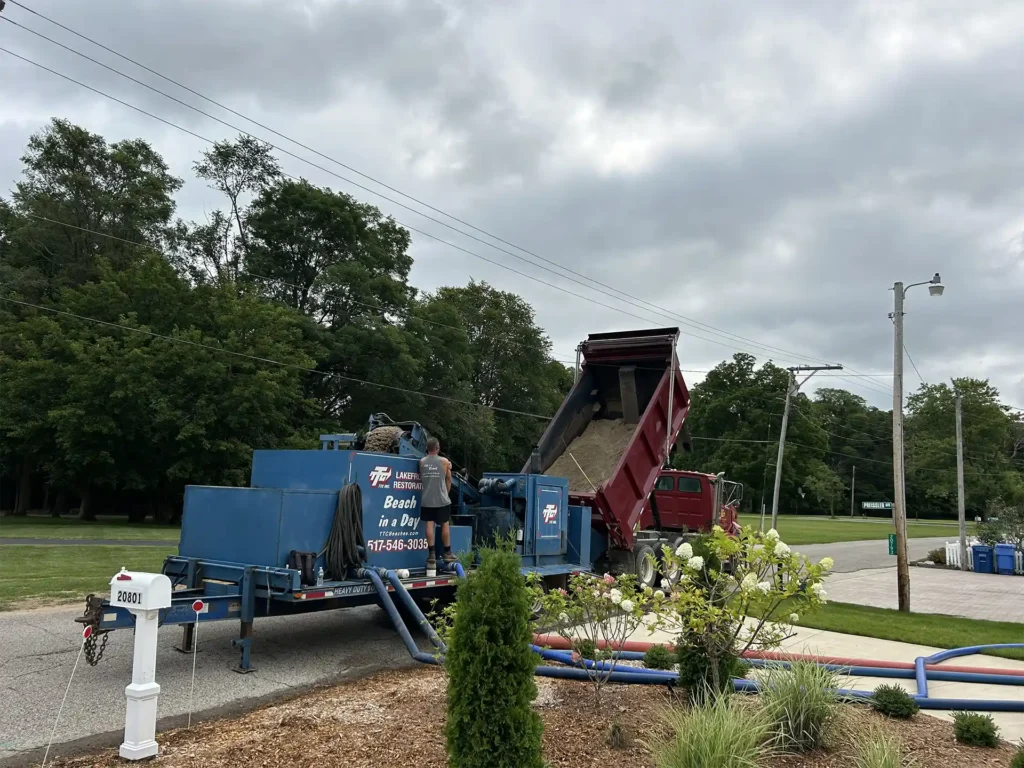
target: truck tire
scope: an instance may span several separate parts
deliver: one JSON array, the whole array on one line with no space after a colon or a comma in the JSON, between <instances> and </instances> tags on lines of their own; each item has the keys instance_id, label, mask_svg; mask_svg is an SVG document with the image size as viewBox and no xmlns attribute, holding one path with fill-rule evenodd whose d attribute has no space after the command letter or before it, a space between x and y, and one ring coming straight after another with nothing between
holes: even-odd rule
<instances>
[{"instance_id":1,"label":"truck tire","mask_svg":"<svg viewBox=\"0 0 1024 768\"><path fill-rule=\"evenodd\" d=\"M659 556L659 570L663 578L673 585L678 582L681 576L681 570L677 567L668 570L665 564L663 556ZM683 536L679 536L665 544L674 552L685 540Z\"/></svg>"},{"instance_id":2,"label":"truck tire","mask_svg":"<svg viewBox=\"0 0 1024 768\"><path fill-rule=\"evenodd\" d=\"M641 587L649 586L653 588L658 581L657 557L654 548L649 544L644 543L635 545L633 552L633 570Z\"/></svg>"}]
</instances>

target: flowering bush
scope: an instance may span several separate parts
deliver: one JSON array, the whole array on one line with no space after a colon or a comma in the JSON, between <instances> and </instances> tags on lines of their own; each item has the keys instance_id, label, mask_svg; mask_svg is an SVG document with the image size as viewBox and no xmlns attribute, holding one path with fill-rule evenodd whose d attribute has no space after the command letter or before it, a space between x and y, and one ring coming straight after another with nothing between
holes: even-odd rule
<instances>
[{"instance_id":1,"label":"flowering bush","mask_svg":"<svg viewBox=\"0 0 1024 768\"><path fill-rule=\"evenodd\" d=\"M693 544L684 543L674 550L663 547L665 568L678 567L683 574L674 585L665 580L643 607L651 613L641 619L647 628L668 630L679 633L680 656L691 658L690 667L706 670L706 684L716 691L725 690L729 683L723 676L747 650L775 648L791 633L800 613L823 605L827 596L821 582L833 565L830 557L814 565L806 558L792 552L774 529L763 535L746 527L734 539L716 525L712 532ZM783 616L776 615L785 603L788 612ZM732 564L732 573L726 573L725 563ZM704 661L694 666L693 655Z\"/></svg>"},{"instance_id":2,"label":"flowering bush","mask_svg":"<svg viewBox=\"0 0 1024 768\"><path fill-rule=\"evenodd\" d=\"M610 575L576 574L571 577L567 589L556 589L544 593L539 576L533 573L529 579L534 599L542 606L538 624L567 638L572 646L572 661L585 668L597 694L610 677L621 654L622 643L639 626L652 599L638 588L636 577L630 574L614 577Z\"/></svg>"}]
</instances>

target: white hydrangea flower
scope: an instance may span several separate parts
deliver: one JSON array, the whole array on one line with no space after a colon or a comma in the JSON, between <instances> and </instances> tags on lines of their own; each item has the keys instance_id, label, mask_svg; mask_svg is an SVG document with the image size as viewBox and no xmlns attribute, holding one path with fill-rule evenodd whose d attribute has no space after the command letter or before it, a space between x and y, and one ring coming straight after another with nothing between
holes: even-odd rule
<instances>
[{"instance_id":1,"label":"white hydrangea flower","mask_svg":"<svg viewBox=\"0 0 1024 768\"><path fill-rule=\"evenodd\" d=\"M654 597L658 599L663 599L665 596L665 592L659 589L660 590L655 591L654 593Z\"/></svg>"},{"instance_id":2,"label":"white hydrangea flower","mask_svg":"<svg viewBox=\"0 0 1024 768\"><path fill-rule=\"evenodd\" d=\"M651 595L653 592L653 588L649 585L644 585L644 586L643 590L646 595Z\"/></svg>"},{"instance_id":3,"label":"white hydrangea flower","mask_svg":"<svg viewBox=\"0 0 1024 768\"><path fill-rule=\"evenodd\" d=\"M772 590L772 585L767 581L762 581L755 586L760 591L766 594Z\"/></svg>"},{"instance_id":4,"label":"white hydrangea flower","mask_svg":"<svg viewBox=\"0 0 1024 768\"><path fill-rule=\"evenodd\" d=\"M612 589L609 594L609 597L612 602L617 605L622 602L622 594L620 590L616 589Z\"/></svg>"},{"instance_id":5,"label":"white hydrangea flower","mask_svg":"<svg viewBox=\"0 0 1024 768\"><path fill-rule=\"evenodd\" d=\"M713 526L712 531L715 533L720 533L724 532L722 527L721 526L717 524Z\"/></svg>"},{"instance_id":6,"label":"white hydrangea flower","mask_svg":"<svg viewBox=\"0 0 1024 768\"><path fill-rule=\"evenodd\" d=\"M675 551L676 556L688 560L693 556L692 544L683 541Z\"/></svg>"},{"instance_id":7,"label":"white hydrangea flower","mask_svg":"<svg viewBox=\"0 0 1024 768\"><path fill-rule=\"evenodd\" d=\"M562 624L566 624L570 623L571 619L567 613L562 612L559 616L559 620Z\"/></svg>"},{"instance_id":8,"label":"white hydrangea flower","mask_svg":"<svg viewBox=\"0 0 1024 768\"><path fill-rule=\"evenodd\" d=\"M776 529L772 528L765 534L765 538L770 541L779 541L780 537Z\"/></svg>"},{"instance_id":9,"label":"white hydrangea flower","mask_svg":"<svg viewBox=\"0 0 1024 768\"><path fill-rule=\"evenodd\" d=\"M820 564L824 571L828 571L832 570L834 563L833 558L829 557L825 557L821 559Z\"/></svg>"},{"instance_id":10,"label":"white hydrangea flower","mask_svg":"<svg viewBox=\"0 0 1024 768\"><path fill-rule=\"evenodd\" d=\"M741 583L741 589L744 591L748 591L755 588L757 584L757 576L753 573L748 573L743 579Z\"/></svg>"},{"instance_id":11,"label":"white hydrangea flower","mask_svg":"<svg viewBox=\"0 0 1024 768\"><path fill-rule=\"evenodd\" d=\"M634 605L632 601L628 599L621 600L621 606L622 610L628 613L632 612L634 608Z\"/></svg>"},{"instance_id":12,"label":"white hydrangea flower","mask_svg":"<svg viewBox=\"0 0 1024 768\"><path fill-rule=\"evenodd\" d=\"M798 621L799 617L797 613L792 613L789 618L790 624L794 624Z\"/></svg>"},{"instance_id":13,"label":"white hydrangea flower","mask_svg":"<svg viewBox=\"0 0 1024 768\"><path fill-rule=\"evenodd\" d=\"M696 555L689 558L687 562L687 568L694 570L699 570L703 569L704 565L704 558L698 555Z\"/></svg>"},{"instance_id":14,"label":"white hydrangea flower","mask_svg":"<svg viewBox=\"0 0 1024 768\"><path fill-rule=\"evenodd\" d=\"M776 554L781 556L788 555L791 551L790 547L781 540L776 543L774 550Z\"/></svg>"},{"instance_id":15,"label":"white hydrangea flower","mask_svg":"<svg viewBox=\"0 0 1024 768\"><path fill-rule=\"evenodd\" d=\"M824 589L822 583L815 583L811 588L811 593L816 596L820 596L824 593Z\"/></svg>"}]
</instances>

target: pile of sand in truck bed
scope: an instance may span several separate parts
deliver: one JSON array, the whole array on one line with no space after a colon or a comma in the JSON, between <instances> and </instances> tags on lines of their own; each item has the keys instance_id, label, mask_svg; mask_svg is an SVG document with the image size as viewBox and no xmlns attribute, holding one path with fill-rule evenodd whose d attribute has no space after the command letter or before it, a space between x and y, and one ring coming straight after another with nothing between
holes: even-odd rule
<instances>
[{"instance_id":1,"label":"pile of sand in truck bed","mask_svg":"<svg viewBox=\"0 0 1024 768\"><path fill-rule=\"evenodd\" d=\"M637 426L624 424L621 419L609 420L592 420L584 432L570 443L564 451L544 474L551 476L559 476L568 478L570 492L590 492L610 477L624 452Z\"/></svg>"}]
</instances>

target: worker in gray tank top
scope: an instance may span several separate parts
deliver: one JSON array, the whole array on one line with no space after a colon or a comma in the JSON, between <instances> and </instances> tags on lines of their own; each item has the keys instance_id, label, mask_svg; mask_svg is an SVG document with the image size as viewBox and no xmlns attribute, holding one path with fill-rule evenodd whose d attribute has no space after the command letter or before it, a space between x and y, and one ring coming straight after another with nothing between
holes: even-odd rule
<instances>
[{"instance_id":1,"label":"worker in gray tank top","mask_svg":"<svg viewBox=\"0 0 1024 768\"><path fill-rule=\"evenodd\" d=\"M440 445L436 437L429 437L427 444L428 455L422 458L419 463L422 484L421 515L426 524L426 535L428 546L427 569L436 568L435 549L435 523L441 525L441 538L444 548L441 554L445 562L452 562L456 559L450 548L450 530L449 526L451 517L450 492L452 481L450 460L439 455Z\"/></svg>"}]
</instances>

